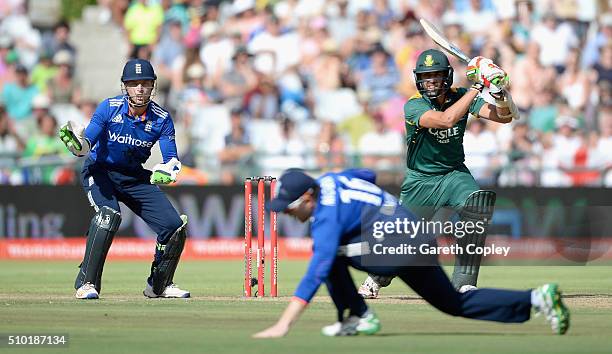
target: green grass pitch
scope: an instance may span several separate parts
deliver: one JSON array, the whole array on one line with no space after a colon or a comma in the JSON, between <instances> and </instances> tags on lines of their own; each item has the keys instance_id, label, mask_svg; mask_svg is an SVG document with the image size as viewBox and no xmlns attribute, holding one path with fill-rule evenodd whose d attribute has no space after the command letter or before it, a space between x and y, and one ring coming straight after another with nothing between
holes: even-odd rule
<instances>
[{"instance_id":1,"label":"green grass pitch","mask_svg":"<svg viewBox=\"0 0 612 354\"><path fill-rule=\"evenodd\" d=\"M566 336L555 336L541 316L521 325L509 325L448 317L426 304L398 280L384 290L382 299L368 302L381 319L383 329L378 335L343 338L328 338L320 335L320 328L336 320L333 306L323 289L287 337L276 340L252 340L249 335L272 324L282 311L306 267L306 261L281 261L279 268L279 299L243 299L242 294L243 263L239 261L191 261L180 264L176 278L178 284L192 292L192 299L145 299L142 295L145 278L149 270L149 263L109 261L106 266L101 299L91 301L75 300L72 286L77 269L76 262L55 262L0 261L0 334L45 332L69 334L69 346L65 348L0 348L0 352L142 353L361 353L612 353L612 266L567 267L523 266L488 266L481 270L480 286L525 289L549 281L559 281L571 311L572 325ZM362 281L365 275L355 272L355 281Z\"/></svg>"}]
</instances>

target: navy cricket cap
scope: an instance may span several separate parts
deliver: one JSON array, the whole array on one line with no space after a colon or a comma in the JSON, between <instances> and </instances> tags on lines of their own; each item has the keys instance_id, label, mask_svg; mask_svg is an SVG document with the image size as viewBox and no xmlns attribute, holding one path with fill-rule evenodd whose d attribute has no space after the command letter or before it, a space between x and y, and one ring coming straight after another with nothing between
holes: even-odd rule
<instances>
[{"instance_id":1,"label":"navy cricket cap","mask_svg":"<svg viewBox=\"0 0 612 354\"><path fill-rule=\"evenodd\" d=\"M121 82L140 80L156 80L156 75L152 66L150 62L146 60L142 59L131 59L125 64L121 78Z\"/></svg>"},{"instance_id":2,"label":"navy cricket cap","mask_svg":"<svg viewBox=\"0 0 612 354\"><path fill-rule=\"evenodd\" d=\"M266 209L277 212L282 212L293 202L299 198L310 189L316 187L316 181L304 172L304 170L297 168L292 168L287 170L281 175L276 184L275 198L270 201L266 206Z\"/></svg>"}]
</instances>

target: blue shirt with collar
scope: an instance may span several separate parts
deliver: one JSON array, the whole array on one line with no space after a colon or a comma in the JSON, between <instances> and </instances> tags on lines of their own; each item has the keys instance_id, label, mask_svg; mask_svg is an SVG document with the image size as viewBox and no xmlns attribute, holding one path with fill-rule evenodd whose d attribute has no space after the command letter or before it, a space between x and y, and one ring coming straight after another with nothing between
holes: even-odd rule
<instances>
[{"instance_id":1,"label":"blue shirt with collar","mask_svg":"<svg viewBox=\"0 0 612 354\"><path fill-rule=\"evenodd\" d=\"M366 213L377 210L384 205L398 206L397 199L374 184L376 175L372 171L365 169L351 169L336 173L328 173L315 180L320 188L317 204L314 209L311 221L311 234L313 241L313 255L307 271L293 295L304 302L310 302L318 289L328 276L337 255L339 246L348 244L356 237L360 236L366 225L362 225L363 218Z\"/></svg>"},{"instance_id":2,"label":"blue shirt with collar","mask_svg":"<svg viewBox=\"0 0 612 354\"><path fill-rule=\"evenodd\" d=\"M121 171L126 173L143 171L142 164L146 162L150 156L153 145L159 141L164 164L174 157L178 159L175 138L175 130L171 116L168 112L155 102L150 102L145 113L142 117L133 117L128 114L129 105L126 96L120 95L105 100L100 103L84 133L85 137L92 147L89 159L111 170Z\"/></svg>"}]
</instances>

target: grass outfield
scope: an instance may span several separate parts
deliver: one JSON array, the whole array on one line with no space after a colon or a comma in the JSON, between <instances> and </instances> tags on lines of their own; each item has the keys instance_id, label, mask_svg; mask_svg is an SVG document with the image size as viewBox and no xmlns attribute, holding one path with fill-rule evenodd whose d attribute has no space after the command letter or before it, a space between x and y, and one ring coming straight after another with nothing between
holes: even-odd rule
<instances>
[{"instance_id":1,"label":"grass outfield","mask_svg":"<svg viewBox=\"0 0 612 354\"><path fill-rule=\"evenodd\" d=\"M569 267L487 267L481 270L480 284L493 287L522 288L534 287L546 281L557 280L566 295L572 318L571 328L566 336L554 336L543 318L535 318L523 325L508 325L449 317L427 305L405 286L397 281L384 291L384 298L369 302L381 319L383 329L378 335L344 338L327 338L320 335L320 328L335 320L335 310L323 290L287 337L279 340L251 340L249 335L273 323L284 308L288 299L306 267L306 262L281 262L279 269L279 292L282 297L277 299L245 299L241 297L242 261L186 262L180 265L176 278L180 286L189 289L194 297L190 299L145 299L141 293L150 264L142 262L109 262L106 267L101 300L81 301L74 299L72 285L77 271L75 262L46 262L0 261L0 334L44 332L69 334L69 348L22 348L11 350L0 346L0 352L24 353L28 352L121 353L267 353L454 353L612 353L612 266ZM357 282L363 280L364 274L355 274Z\"/></svg>"}]
</instances>

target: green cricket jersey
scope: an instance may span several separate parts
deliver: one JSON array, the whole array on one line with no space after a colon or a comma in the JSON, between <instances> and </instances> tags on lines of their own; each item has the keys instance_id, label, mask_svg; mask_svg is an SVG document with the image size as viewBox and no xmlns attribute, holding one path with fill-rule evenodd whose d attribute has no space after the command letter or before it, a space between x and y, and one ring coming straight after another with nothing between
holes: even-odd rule
<instances>
[{"instance_id":1,"label":"green cricket jersey","mask_svg":"<svg viewBox=\"0 0 612 354\"><path fill-rule=\"evenodd\" d=\"M412 96L404 105L405 124L407 134L406 139L408 147L407 152L407 168L425 173L438 174L446 173L463 166L464 159L463 138L468 116L467 112L453 127L447 129L425 128L419 126L419 120L423 113L430 110L443 111L455 103L468 91L464 88L451 88L447 93L446 101L443 106L439 106L428 98L419 94ZM470 104L469 111L476 116L485 102L482 98L478 97Z\"/></svg>"}]
</instances>

